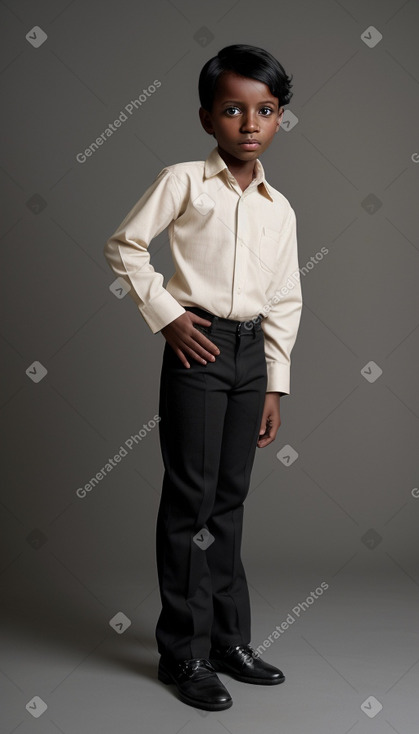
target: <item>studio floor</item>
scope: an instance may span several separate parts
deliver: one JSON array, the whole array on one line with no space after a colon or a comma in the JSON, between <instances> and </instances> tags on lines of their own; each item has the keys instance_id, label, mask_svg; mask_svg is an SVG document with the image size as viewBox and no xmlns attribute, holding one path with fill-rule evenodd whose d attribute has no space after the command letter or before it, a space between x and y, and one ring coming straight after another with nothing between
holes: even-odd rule
<instances>
[{"instance_id":1,"label":"studio floor","mask_svg":"<svg viewBox=\"0 0 419 734\"><path fill-rule=\"evenodd\" d=\"M2 573L3 614L0 673L2 734L116 734L152 733L171 734L205 732L240 734L305 734L395 734L417 734L419 721L419 678L418 587L414 579L396 569L394 576L372 568L358 574L343 568L335 577L323 578L320 570L272 578L261 566L247 564L252 606L252 644L267 661L281 668L287 677L283 684L270 687L243 684L222 673L220 677L232 695L233 707L223 712L205 712L179 702L174 686L166 686L157 680L158 655L154 638L154 626L159 610L158 589L150 572L150 592L139 597L131 577L101 579L104 586L108 582L108 598L96 596L51 553L40 578L38 565L30 560L18 559ZM119 607L111 601L118 597L125 600Z\"/></svg>"}]
</instances>

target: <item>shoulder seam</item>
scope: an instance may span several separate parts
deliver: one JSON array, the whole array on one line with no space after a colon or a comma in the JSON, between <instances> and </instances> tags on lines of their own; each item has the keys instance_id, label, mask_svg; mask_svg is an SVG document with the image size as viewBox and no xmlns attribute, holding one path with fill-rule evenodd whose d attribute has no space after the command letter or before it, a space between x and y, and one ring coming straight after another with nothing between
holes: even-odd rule
<instances>
[{"instance_id":1,"label":"shoulder seam","mask_svg":"<svg viewBox=\"0 0 419 734\"><path fill-rule=\"evenodd\" d=\"M166 170L167 170L176 190L177 195L178 199L178 208L180 208L181 207L182 199L180 191L177 180L176 181L177 177L173 170L169 170L173 167L167 167Z\"/></svg>"}]
</instances>

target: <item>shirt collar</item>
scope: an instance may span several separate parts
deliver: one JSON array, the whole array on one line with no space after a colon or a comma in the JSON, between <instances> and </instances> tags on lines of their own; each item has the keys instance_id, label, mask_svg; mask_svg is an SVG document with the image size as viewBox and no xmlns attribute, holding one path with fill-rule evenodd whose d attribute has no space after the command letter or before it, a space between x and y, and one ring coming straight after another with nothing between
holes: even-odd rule
<instances>
[{"instance_id":1,"label":"shirt collar","mask_svg":"<svg viewBox=\"0 0 419 734\"><path fill-rule=\"evenodd\" d=\"M208 156L205 162L205 179L216 175L222 171L226 170L227 175L231 175L227 166L227 165L218 152L217 146L215 147ZM259 159L255 159L255 170L256 176L254 180L258 191L263 195L268 197L272 201L274 200L269 190L269 186L266 180L263 166Z\"/></svg>"}]
</instances>

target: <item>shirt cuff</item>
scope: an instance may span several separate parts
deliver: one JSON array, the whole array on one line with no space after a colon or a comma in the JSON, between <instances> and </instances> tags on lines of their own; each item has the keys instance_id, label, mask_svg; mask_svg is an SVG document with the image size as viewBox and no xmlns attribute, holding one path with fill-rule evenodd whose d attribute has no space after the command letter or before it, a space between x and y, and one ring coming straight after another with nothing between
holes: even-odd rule
<instances>
[{"instance_id":1,"label":"shirt cuff","mask_svg":"<svg viewBox=\"0 0 419 734\"><path fill-rule=\"evenodd\" d=\"M267 362L267 383L266 392L280 392L286 395L290 393L290 365L276 362Z\"/></svg>"},{"instance_id":2,"label":"shirt cuff","mask_svg":"<svg viewBox=\"0 0 419 734\"><path fill-rule=\"evenodd\" d=\"M154 334L156 333L187 311L166 289L160 294L145 305L143 304L138 306L140 312Z\"/></svg>"}]
</instances>

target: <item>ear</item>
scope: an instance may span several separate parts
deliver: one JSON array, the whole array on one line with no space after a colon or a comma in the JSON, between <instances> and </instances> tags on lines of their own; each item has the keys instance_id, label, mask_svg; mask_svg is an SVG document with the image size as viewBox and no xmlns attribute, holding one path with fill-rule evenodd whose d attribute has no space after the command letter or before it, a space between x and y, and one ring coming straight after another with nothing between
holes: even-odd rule
<instances>
[{"instance_id":1,"label":"ear","mask_svg":"<svg viewBox=\"0 0 419 734\"><path fill-rule=\"evenodd\" d=\"M279 110L277 119L276 124L276 132L279 130L281 122L282 122L284 112L284 108L282 106Z\"/></svg>"},{"instance_id":2,"label":"ear","mask_svg":"<svg viewBox=\"0 0 419 734\"><path fill-rule=\"evenodd\" d=\"M204 129L208 134L213 135L214 131L211 118L211 114L206 110L200 106L199 111L199 115L201 124Z\"/></svg>"}]
</instances>

